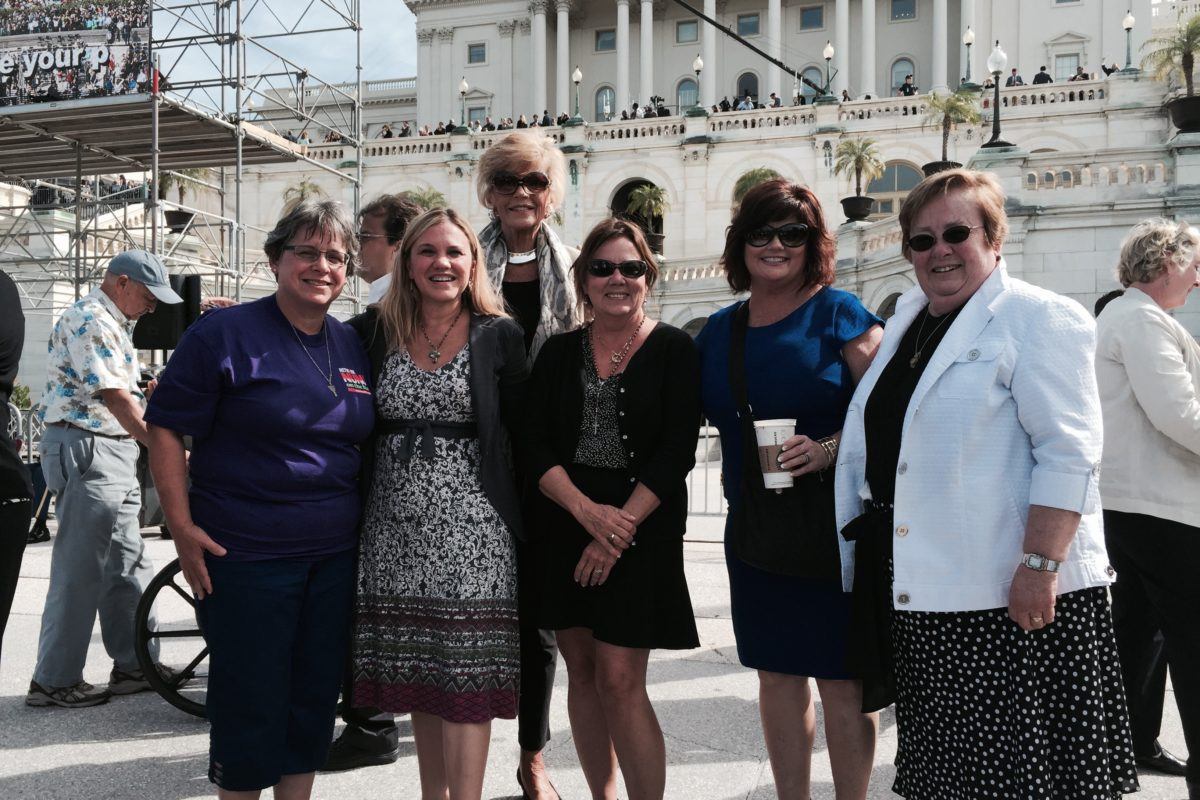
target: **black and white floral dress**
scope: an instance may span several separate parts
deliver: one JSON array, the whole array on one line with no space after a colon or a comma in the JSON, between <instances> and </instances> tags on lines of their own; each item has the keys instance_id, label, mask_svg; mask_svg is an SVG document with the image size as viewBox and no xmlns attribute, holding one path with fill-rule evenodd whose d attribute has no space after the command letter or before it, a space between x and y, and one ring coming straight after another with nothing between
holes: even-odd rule
<instances>
[{"instance_id":1,"label":"black and white floral dress","mask_svg":"<svg viewBox=\"0 0 1200 800\"><path fill-rule=\"evenodd\" d=\"M512 534L481 488L479 438L433 436L432 453L419 432L385 433L377 438L375 472L364 517L360 546L357 615L354 636L354 703L394 712L421 711L454 722L477 722L516 716L519 682L519 650L515 548ZM382 420L427 420L434 423L474 423L475 419L470 388L469 349L465 347L450 362L432 372L419 369L404 350L389 354L375 389L378 417Z\"/></svg>"}]
</instances>

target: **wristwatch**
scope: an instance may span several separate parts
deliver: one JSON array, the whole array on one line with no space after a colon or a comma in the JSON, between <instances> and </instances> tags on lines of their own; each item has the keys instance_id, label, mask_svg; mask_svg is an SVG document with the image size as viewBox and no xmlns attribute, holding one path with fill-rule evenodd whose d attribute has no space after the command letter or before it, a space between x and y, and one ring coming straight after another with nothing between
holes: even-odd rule
<instances>
[{"instance_id":1,"label":"wristwatch","mask_svg":"<svg viewBox=\"0 0 1200 800\"><path fill-rule=\"evenodd\" d=\"M1056 561L1037 553L1024 553L1021 564L1034 571L1043 572L1058 573L1060 566L1060 562Z\"/></svg>"}]
</instances>

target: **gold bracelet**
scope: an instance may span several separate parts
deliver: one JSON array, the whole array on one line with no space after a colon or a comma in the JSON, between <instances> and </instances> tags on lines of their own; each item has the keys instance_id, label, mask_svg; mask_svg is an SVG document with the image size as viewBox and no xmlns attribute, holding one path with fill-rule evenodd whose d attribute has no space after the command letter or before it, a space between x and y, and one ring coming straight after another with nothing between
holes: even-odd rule
<instances>
[{"instance_id":1,"label":"gold bracelet","mask_svg":"<svg viewBox=\"0 0 1200 800\"><path fill-rule=\"evenodd\" d=\"M831 436L817 441L822 448L827 458L827 464L822 470L828 469L834 466L836 462L839 446L839 440Z\"/></svg>"}]
</instances>

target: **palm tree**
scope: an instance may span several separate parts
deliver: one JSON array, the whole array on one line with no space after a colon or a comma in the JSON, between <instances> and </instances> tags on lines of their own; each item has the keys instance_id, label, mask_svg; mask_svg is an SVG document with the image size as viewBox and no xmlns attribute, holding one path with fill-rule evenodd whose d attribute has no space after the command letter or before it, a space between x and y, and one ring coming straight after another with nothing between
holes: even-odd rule
<instances>
[{"instance_id":1,"label":"palm tree","mask_svg":"<svg viewBox=\"0 0 1200 800\"><path fill-rule=\"evenodd\" d=\"M779 173L772 169L765 167L757 167L749 170L739 178L734 187L733 196L734 205L738 207L750 189L761 183L781 177Z\"/></svg>"},{"instance_id":2,"label":"palm tree","mask_svg":"<svg viewBox=\"0 0 1200 800\"><path fill-rule=\"evenodd\" d=\"M283 196L285 203L285 208L290 209L311 198L320 198L325 197L326 193L323 188L308 178L302 178L284 190Z\"/></svg>"},{"instance_id":3,"label":"palm tree","mask_svg":"<svg viewBox=\"0 0 1200 800\"><path fill-rule=\"evenodd\" d=\"M975 93L965 92L935 93L928 97L929 109L924 121L924 125L942 128L942 144L941 159L944 163L949 160L948 151L950 132L955 124L977 124L982 119L977 104L977 99Z\"/></svg>"},{"instance_id":4,"label":"palm tree","mask_svg":"<svg viewBox=\"0 0 1200 800\"><path fill-rule=\"evenodd\" d=\"M651 183L646 183L632 190L629 194L626 206L626 214L636 217L642 221L644 229L649 233L653 233L654 219L661 219L669 208L665 192L661 187Z\"/></svg>"},{"instance_id":5,"label":"palm tree","mask_svg":"<svg viewBox=\"0 0 1200 800\"><path fill-rule=\"evenodd\" d=\"M1149 71L1158 79L1167 79L1178 69L1183 73L1186 97L1192 97L1194 93L1193 77L1194 61L1194 54L1200 47L1200 15L1195 15L1173 30L1148 39L1143 45L1142 49L1153 48L1142 57L1141 66Z\"/></svg>"},{"instance_id":6,"label":"palm tree","mask_svg":"<svg viewBox=\"0 0 1200 800\"><path fill-rule=\"evenodd\" d=\"M868 138L851 138L840 141L835 152L836 159L834 169L836 175L847 175L853 173L855 180L855 196L862 196L862 184L864 180L868 183L884 174L886 167L880 156L875 140Z\"/></svg>"},{"instance_id":7,"label":"palm tree","mask_svg":"<svg viewBox=\"0 0 1200 800\"><path fill-rule=\"evenodd\" d=\"M444 208L449 206L443 194L439 191L433 188L427 188L425 189L418 189L408 190L402 193L402 196L421 207L427 211L437 208Z\"/></svg>"}]
</instances>

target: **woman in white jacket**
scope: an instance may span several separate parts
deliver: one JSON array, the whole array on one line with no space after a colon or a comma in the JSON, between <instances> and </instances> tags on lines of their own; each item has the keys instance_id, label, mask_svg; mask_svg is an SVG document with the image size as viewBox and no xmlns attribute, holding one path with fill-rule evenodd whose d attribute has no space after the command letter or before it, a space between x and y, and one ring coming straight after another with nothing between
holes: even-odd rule
<instances>
[{"instance_id":1,"label":"woman in white jacket","mask_svg":"<svg viewBox=\"0 0 1200 800\"><path fill-rule=\"evenodd\" d=\"M850 665L863 675L866 702L895 699L898 736L894 792L910 800L970 800L1017 797L1028 800L1107 800L1138 788L1106 589L1112 578L1101 531L1098 484L1102 432L1094 369L1094 322L1078 303L1009 277L1000 253L1007 231L1003 193L993 176L959 169L930 176L909 194L899 214L904 254L913 265L918 285L900 298L873 364L863 377L848 408L835 478L839 530L856 548L843 554L844 579L855 591Z\"/></svg>"},{"instance_id":2,"label":"woman in white jacket","mask_svg":"<svg viewBox=\"0 0 1200 800\"><path fill-rule=\"evenodd\" d=\"M1096 367L1105 428L1101 490L1106 541L1119 578L1111 590L1119 651L1128 696L1139 697L1157 630L1161 629L1188 751L1200 754L1200 628L1194 618L1200 607L1200 433L1200 348L1191 334L1167 312L1183 305L1192 289L1200 283L1200 232L1186 223L1158 219L1137 224L1123 242L1117 276L1127 292L1109 304L1098 320ZM1190 798L1200 798L1200 757L1193 755L1186 771ZM1154 752L1138 753L1139 758L1154 757Z\"/></svg>"}]
</instances>

